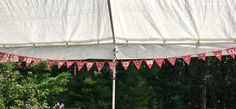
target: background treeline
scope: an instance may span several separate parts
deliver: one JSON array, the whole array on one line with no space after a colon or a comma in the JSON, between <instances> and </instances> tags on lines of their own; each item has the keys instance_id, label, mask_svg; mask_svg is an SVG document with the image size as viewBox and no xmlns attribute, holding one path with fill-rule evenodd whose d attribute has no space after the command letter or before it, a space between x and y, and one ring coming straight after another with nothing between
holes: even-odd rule
<instances>
[{"instance_id":1,"label":"background treeline","mask_svg":"<svg viewBox=\"0 0 236 109\"><path fill-rule=\"evenodd\" d=\"M236 109L236 60L234 60L229 56L224 56L222 61L217 60L215 57L207 57L207 61L203 61L197 58L192 58L190 65L185 64L182 59L178 59L175 66L173 66L166 60L161 69L155 64L150 70L143 62L140 70L136 69L132 62L126 72L120 64L117 66L116 91L116 109ZM5 109L10 107L19 108L24 108L26 104L36 108L44 108L53 107L56 103L61 101L64 102L66 108L70 108L95 109L111 109L112 84L111 73L106 63L100 74L96 72L97 68L95 66L87 73L85 66L79 73L78 71L74 72L76 66L72 66L69 70L64 66L59 70L55 64L51 69L47 68L46 62L42 62L35 66L31 66L28 68L20 67L15 63L8 64L4 63L0 63L0 107Z\"/></svg>"}]
</instances>

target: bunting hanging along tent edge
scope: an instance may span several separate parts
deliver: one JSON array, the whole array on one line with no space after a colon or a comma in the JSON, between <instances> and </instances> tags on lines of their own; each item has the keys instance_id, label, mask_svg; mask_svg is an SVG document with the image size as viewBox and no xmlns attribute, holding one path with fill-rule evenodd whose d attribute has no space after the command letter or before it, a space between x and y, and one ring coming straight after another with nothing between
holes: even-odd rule
<instances>
[{"instance_id":1,"label":"bunting hanging along tent edge","mask_svg":"<svg viewBox=\"0 0 236 109\"><path fill-rule=\"evenodd\" d=\"M149 59L131 60L124 61L120 60L117 61L120 62L125 70L127 70L130 64L130 62L133 62L136 68L139 70L143 61L144 61L148 68L151 69L154 63L154 62L161 68L163 64L165 59L167 59L173 67L175 65L176 61L177 58L181 58L183 59L185 63L189 65L191 63L191 59L193 54L189 55L179 56L174 57L160 58ZM79 72L85 64L86 66L87 71L89 71L92 67L95 62L95 64L98 69L99 73L103 67L105 62L97 62L99 61L92 62L88 61L64 60L59 60L43 59L47 61L47 66L49 69L54 62L55 62L59 63L58 64L58 69L62 68L60 67L66 63L67 68L68 68L73 64L76 62L78 69ZM5 59L7 63L11 63L14 57L17 57L18 64L20 67L22 63L25 62L26 62L26 67L28 67L33 61L33 65L39 64L38 63L42 60L43 60L42 58L38 58L25 56L21 56L13 54L0 52L0 60L3 60L5 57ZM203 53L195 54L198 58L205 61L206 59L206 53L212 53L217 59L221 61L222 59L223 54L223 50L214 50L216 51L212 51ZM229 55L234 59L235 59L235 55L236 49L234 48L226 48L228 49L223 49L228 53L223 55ZM109 66L109 67L113 72L114 66L111 62L108 62ZM59 64L61 62L63 63ZM115 65L117 64L116 62Z\"/></svg>"}]
</instances>

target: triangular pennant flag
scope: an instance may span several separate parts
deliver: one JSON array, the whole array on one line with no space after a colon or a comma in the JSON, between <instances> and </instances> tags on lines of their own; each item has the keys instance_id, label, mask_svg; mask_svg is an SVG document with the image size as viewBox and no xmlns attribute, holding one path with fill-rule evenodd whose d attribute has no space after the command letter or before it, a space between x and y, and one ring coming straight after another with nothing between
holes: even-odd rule
<instances>
[{"instance_id":1,"label":"triangular pennant flag","mask_svg":"<svg viewBox=\"0 0 236 109\"><path fill-rule=\"evenodd\" d=\"M123 67L126 71L128 69L130 62L131 61L121 61Z\"/></svg>"},{"instance_id":2,"label":"triangular pennant flag","mask_svg":"<svg viewBox=\"0 0 236 109\"><path fill-rule=\"evenodd\" d=\"M163 64L164 60L164 58L157 58L159 59L155 59L156 64L161 68Z\"/></svg>"},{"instance_id":3,"label":"triangular pennant flag","mask_svg":"<svg viewBox=\"0 0 236 109\"><path fill-rule=\"evenodd\" d=\"M114 72L116 67L116 62L108 62L110 70Z\"/></svg>"},{"instance_id":4,"label":"triangular pennant flag","mask_svg":"<svg viewBox=\"0 0 236 109\"><path fill-rule=\"evenodd\" d=\"M86 62L86 67L88 72L92 67L94 63L92 62Z\"/></svg>"},{"instance_id":5,"label":"triangular pennant flag","mask_svg":"<svg viewBox=\"0 0 236 109\"><path fill-rule=\"evenodd\" d=\"M37 65L41 60L42 59L34 58L33 59L33 65Z\"/></svg>"},{"instance_id":6,"label":"triangular pennant flag","mask_svg":"<svg viewBox=\"0 0 236 109\"><path fill-rule=\"evenodd\" d=\"M80 71L83 67L85 63L86 62L78 61L77 62L78 71Z\"/></svg>"},{"instance_id":7,"label":"triangular pennant flag","mask_svg":"<svg viewBox=\"0 0 236 109\"><path fill-rule=\"evenodd\" d=\"M53 65L54 61L55 60L47 60L47 67L49 68Z\"/></svg>"},{"instance_id":8,"label":"triangular pennant flag","mask_svg":"<svg viewBox=\"0 0 236 109\"><path fill-rule=\"evenodd\" d=\"M137 69L139 70L141 66L142 62L142 60L133 60L133 62Z\"/></svg>"},{"instance_id":9,"label":"triangular pennant flag","mask_svg":"<svg viewBox=\"0 0 236 109\"><path fill-rule=\"evenodd\" d=\"M234 60L235 58L235 52L236 48L230 48L226 49L226 50Z\"/></svg>"},{"instance_id":10,"label":"triangular pennant flag","mask_svg":"<svg viewBox=\"0 0 236 109\"><path fill-rule=\"evenodd\" d=\"M13 54L6 54L6 60L8 64L10 64L14 56Z\"/></svg>"},{"instance_id":11,"label":"triangular pennant flag","mask_svg":"<svg viewBox=\"0 0 236 109\"><path fill-rule=\"evenodd\" d=\"M145 60L145 62L147 65L150 70L153 64L154 60Z\"/></svg>"},{"instance_id":12,"label":"triangular pennant flag","mask_svg":"<svg viewBox=\"0 0 236 109\"><path fill-rule=\"evenodd\" d=\"M222 58L222 50L217 50L219 51L215 51L211 52L217 57L217 60L218 58L221 62Z\"/></svg>"},{"instance_id":13,"label":"triangular pennant flag","mask_svg":"<svg viewBox=\"0 0 236 109\"><path fill-rule=\"evenodd\" d=\"M103 67L105 62L96 62L96 65L97 67L99 73Z\"/></svg>"},{"instance_id":14,"label":"triangular pennant flag","mask_svg":"<svg viewBox=\"0 0 236 109\"><path fill-rule=\"evenodd\" d=\"M171 58L167 58L167 59L171 64L172 65L174 66L176 61L176 57L169 57Z\"/></svg>"},{"instance_id":15,"label":"triangular pennant flag","mask_svg":"<svg viewBox=\"0 0 236 109\"><path fill-rule=\"evenodd\" d=\"M32 61L32 58L30 57L26 57L26 67L28 67Z\"/></svg>"},{"instance_id":16,"label":"triangular pennant flag","mask_svg":"<svg viewBox=\"0 0 236 109\"><path fill-rule=\"evenodd\" d=\"M2 61L3 57L4 59L5 53L0 52L0 61Z\"/></svg>"},{"instance_id":17,"label":"triangular pennant flag","mask_svg":"<svg viewBox=\"0 0 236 109\"><path fill-rule=\"evenodd\" d=\"M67 68L69 68L73 63L74 65L74 61L66 61Z\"/></svg>"},{"instance_id":18,"label":"triangular pennant flag","mask_svg":"<svg viewBox=\"0 0 236 109\"><path fill-rule=\"evenodd\" d=\"M201 59L205 61L206 59L206 53L200 53L202 54L197 54L200 60Z\"/></svg>"},{"instance_id":19,"label":"triangular pennant flag","mask_svg":"<svg viewBox=\"0 0 236 109\"><path fill-rule=\"evenodd\" d=\"M57 62L58 66L58 70L59 69L64 65L66 61L64 60L58 60Z\"/></svg>"},{"instance_id":20,"label":"triangular pennant flag","mask_svg":"<svg viewBox=\"0 0 236 109\"><path fill-rule=\"evenodd\" d=\"M189 65L190 65L191 59L191 55L185 55L187 56L182 56L182 57L186 64L187 63Z\"/></svg>"},{"instance_id":21,"label":"triangular pennant flag","mask_svg":"<svg viewBox=\"0 0 236 109\"><path fill-rule=\"evenodd\" d=\"M21 56L18 56L18 66L22 66L20 65L25 61L25 57Z\"/></svg>"}]
</instances>

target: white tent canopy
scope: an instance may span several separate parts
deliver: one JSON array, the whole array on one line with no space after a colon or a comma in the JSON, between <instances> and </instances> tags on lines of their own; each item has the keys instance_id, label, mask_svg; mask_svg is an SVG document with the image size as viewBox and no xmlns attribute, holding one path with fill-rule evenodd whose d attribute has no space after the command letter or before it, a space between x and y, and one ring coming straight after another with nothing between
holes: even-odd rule
<instances>
[{"instance_id":1,"label":"white tent canopy","mask_svg":"<svg viewBox=\"0 0 236 109\"><path fill-rule=\"evenodd\" d=\"M116 55L118 59L142 59L166 57L178 56L194 54L233 47L236 47L235 41L236 39L236 0L111 0L111 9L115 41L120 54ZM25 56L29 56L42 58L59 59L112 59L113 41L111 21L107 0L0 0L0 51Z\"/></svg>"}]
</instances>

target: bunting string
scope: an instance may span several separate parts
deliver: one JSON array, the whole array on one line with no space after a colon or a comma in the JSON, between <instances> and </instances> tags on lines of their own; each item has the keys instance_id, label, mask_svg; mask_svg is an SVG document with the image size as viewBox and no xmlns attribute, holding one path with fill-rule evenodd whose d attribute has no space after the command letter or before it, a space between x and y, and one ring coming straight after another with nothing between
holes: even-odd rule
<instances>
[{"instance_id":1,"label":"bunting string","mask_svg":"<svg viewBox=\"0 0 236 109\"><path fill-rule=\"evenodd\" d=\"M230 56L233 59L235 59L236 48L227 48L227 49L201 53L197 54L192 54L181 56L170 57L162 58L145 59L133 60L119 60L116 62L112 62L112 60L108 61L107 62L111 71L113 71L117 64L117 63L121 63L122 67L123 65L124 70L126 70L128 69L131 62L135 65L135 67L139 70L142 64L142 62L145 62L146 65L150 70L153 66L154 62L159 66L157 67L162 68L163 63L165 63L165 58L173 67L175 64L177 59L178 61L181 57L183 60L184 61L180 61L185 65L190 65L191 63L191 59L194 55L195 58L196 56L200 59L204 61L206 60L206 54L211 53L213 57L214 56L220 61L222 61L222 55L223 51L226 51L227 55L226 60L223 62L226 63L229 59ZM68 70L73 64L76 65L77 65L77 70L79 71L85 66L88 72L94 65L95 65L97 69L97 72L101 72L102 68L104 67L105 61L94 61L96 62L77 60L61 60L47 59L32 57L27 56L23 56L12 54L1 52L0 53L0 61L5 62L6 62L9 64L12 62L14 57L16 57L17 58L18 66L22 66L23 61L24 62L26 63L25 66L28 67L32 64L32 65L36 65L40 62L44 60L47 62L47 67L50 68L53 64L57 63L57 68L60 69L64 64Z\"/></svg>"}]
</instances>

